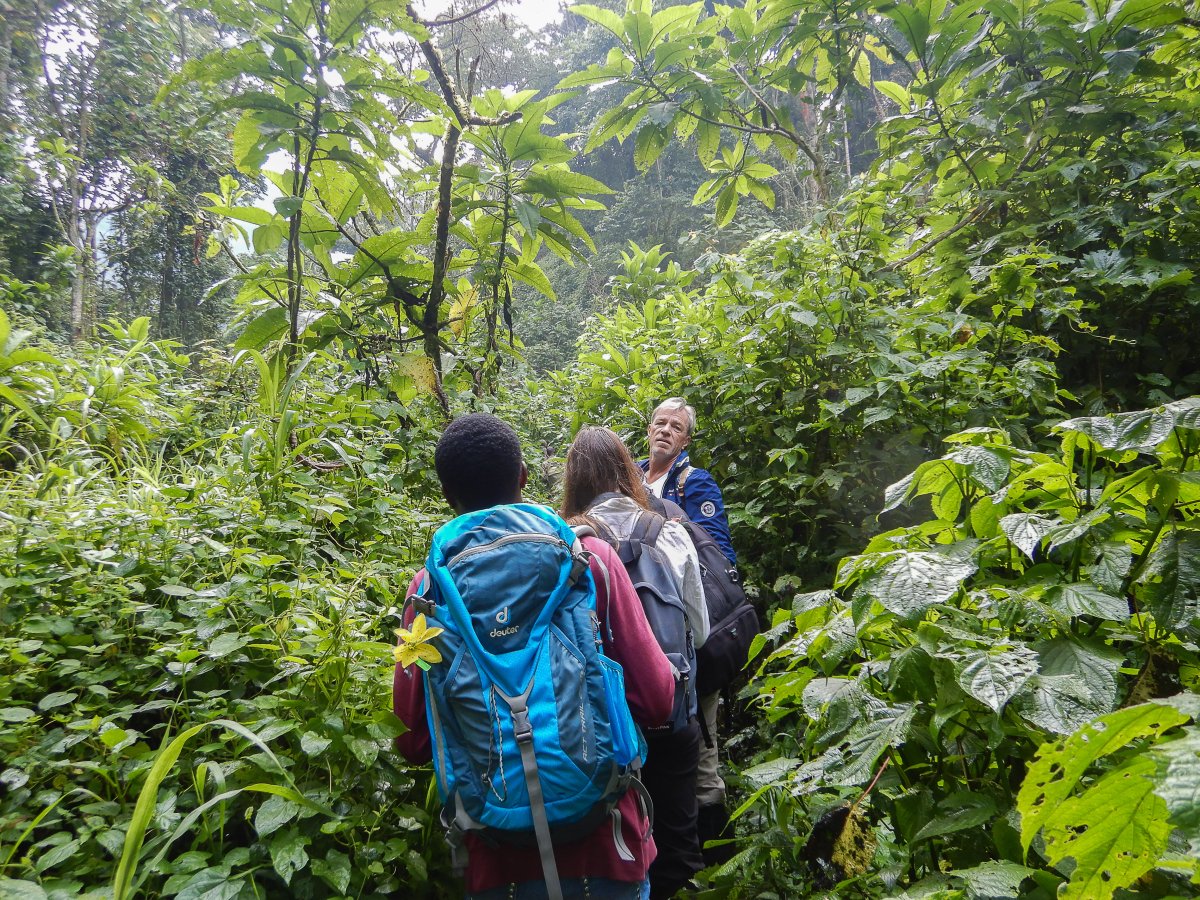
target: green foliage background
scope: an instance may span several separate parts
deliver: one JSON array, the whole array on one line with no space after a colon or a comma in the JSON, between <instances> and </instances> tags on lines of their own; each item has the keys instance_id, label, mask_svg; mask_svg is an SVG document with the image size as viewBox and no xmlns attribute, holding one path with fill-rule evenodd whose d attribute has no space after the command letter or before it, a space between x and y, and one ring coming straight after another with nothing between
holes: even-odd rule
<instances>
[{"instance_id":1,"label":"green foliage background","mask_svg":"<svg viewBox=\"0 0 1200 900\"><path fill-rule=\"evenodd\" d=\"M6 17L3 99L0 213L0 894L27 897L455 896L430 773L396 756L388 690L400 598L446 511L429 462L447 414L489 408L511 420L524 441L532 498L554 503L562 455L578 424L609 423L642 452L646 415L662 397L682 393L699 411L693 455L724 487L735 542L767 625L732 708L727 755L737 808L735 858L698 878L709 896L1081 897L1194 895L1199 879L1197 693L1200 689L1200 416L1196 393L1200 34L1196 4L1139 0L762 2L581 7L541 43L500 21L441 32L444 49L479 54L469 122L432 89L415 48L429 31L398 7L378 14L351 0L321 10L349 31L289 33L267 4L226 3L211 12L248 41L191 64L161 96L156 128L102 155L12 139L37 107L36 28ZM144 175L110 233L114 275L95 311L144 316L67 346L68 298L83 258L59 245L50 169L128 171ZM444 183L452 211L442 306L431 301L439 205L425 202ZM441 183L436 158L397 168L400 146L417 155L462 124L454 181ZM271 210L254 195L267 157L292 147L325 157L274 176ZM195 10L173 24L136 8L160 46L214 24ZM195 102L210 114L185 140L172 122ZM112 66L137 66L137 44L119 44ZM314 76L327 53L343 83ZM539 63L510 77L525 50Z\"/></svg>"}]
</instances>

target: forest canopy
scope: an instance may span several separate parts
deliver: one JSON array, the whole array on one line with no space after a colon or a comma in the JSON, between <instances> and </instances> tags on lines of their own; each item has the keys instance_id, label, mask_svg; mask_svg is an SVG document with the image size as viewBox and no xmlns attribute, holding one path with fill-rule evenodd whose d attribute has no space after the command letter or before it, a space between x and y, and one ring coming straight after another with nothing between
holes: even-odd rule
<instances>
[{"instance_id":1,"label":"forest canopy","mask_svg":"<svg viewBox=\"0 0 1200 900\"><path fill-rule=\"evenodd\" d=\"M530 472L529 499L557 506L563 455L579 426L608 424L640 455L651 409L678 394L698 411L691 456L722 485L737 556L765 627L727 704L726 770L736 809L733 859L697 876L710 897L1191 897L1200 885L1200 450L1200 5L1194 0L778 0L576 3L534 32L509 2L432 4L358 0L0 0L0 897L457 897L430 769L407 765L392 747L403 726L390 710L393 629L434 530L451 516L431 466L445 423L465 411L494 411L517 428Z\"/></svg>"}]
</instances>

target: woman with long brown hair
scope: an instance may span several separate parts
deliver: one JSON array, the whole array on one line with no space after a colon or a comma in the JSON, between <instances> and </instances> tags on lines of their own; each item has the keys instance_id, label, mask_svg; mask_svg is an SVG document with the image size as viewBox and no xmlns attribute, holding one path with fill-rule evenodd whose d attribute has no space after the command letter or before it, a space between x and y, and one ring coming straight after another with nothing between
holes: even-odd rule
<instances>
[{"instance_id":1,"label":"woman with long brown hair","mask_svg":"<svg viewBox=\"0 0 1200 900\"><path fill-rule=\"evenodd\" d=\"M684 614L692 643L699 648L708 637L709 623L696 552L685 529L678 522L666 520L650 509L642 474L620 438L606 427L587 427L580 430L568 451L564 475L564 493L561 513L568 521L592 524L599 534L621 548L644 531L648 521L662 528L639 552L651 554L660 573L665 570L684 606ZM677 721L645 732L650 750L641 776L654 804L654 836L659 854L649 871L652 900L672 897L703 865L697 833L696 777L701 734L694 717L683 722L695 709L689 709ZM649 601L640 589L644 608ZM654 615L647 615L654 628Z\"/></svg>"}]
</instances>

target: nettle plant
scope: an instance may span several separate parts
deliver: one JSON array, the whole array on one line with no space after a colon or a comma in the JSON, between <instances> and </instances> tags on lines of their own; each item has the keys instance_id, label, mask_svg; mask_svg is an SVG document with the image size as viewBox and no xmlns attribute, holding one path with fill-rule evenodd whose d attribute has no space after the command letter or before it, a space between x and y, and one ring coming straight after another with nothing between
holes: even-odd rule
<instances>
[{"instance_id":1,"label":"nettle plant","mask_svg":"<svg viewBox=\"0 0 1200 900\"><path fill-rule=\"evenodd\" d=\"M764 824L780 793L798 800L803 818L813 819L849 801L873 823L877 849L865 881L960 877L974 896L980 879L1002 878L1006 894L1062 889L1062 896L1105 897L1134 884L1148 895L1189 891L1179 879L1197 876L1197 729L1186 727L1200 701L1200 397L1146 411L1070 420L1054 427L1062 446L1057 454L1020 449L1000 430L976 427L946 439L951 449L887 490L885 513L914 498L929 498L934 518L885 532L840 565L835 590L797 596L762 639L774 645L752 686L781 740L778 758L744 773L758 786L747 821Z\"/></svg>"}]
</instances>

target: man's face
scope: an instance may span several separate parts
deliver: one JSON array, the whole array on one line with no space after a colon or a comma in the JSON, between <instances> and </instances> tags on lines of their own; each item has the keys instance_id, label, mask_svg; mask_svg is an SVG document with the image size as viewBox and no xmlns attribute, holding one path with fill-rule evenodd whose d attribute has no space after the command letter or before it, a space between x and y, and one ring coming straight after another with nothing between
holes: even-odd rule
<instances>
[{"instance_id":1,"label":"man's face","mask_svg":"<svg viewBox=\"0 0 1200 900\"><path fill-rule=\"evenodd\" d=\"M651 458L655 461L661 463L673 461L689 444L690 438L688 431L688 417L685 409L663 409L655 413L648 428Z\"/></svg>"}]
</instances>

